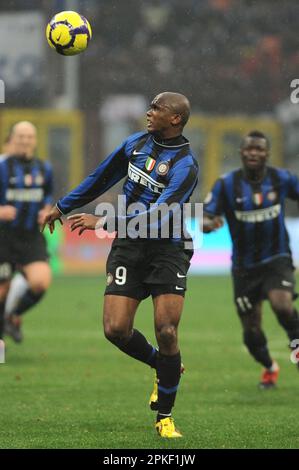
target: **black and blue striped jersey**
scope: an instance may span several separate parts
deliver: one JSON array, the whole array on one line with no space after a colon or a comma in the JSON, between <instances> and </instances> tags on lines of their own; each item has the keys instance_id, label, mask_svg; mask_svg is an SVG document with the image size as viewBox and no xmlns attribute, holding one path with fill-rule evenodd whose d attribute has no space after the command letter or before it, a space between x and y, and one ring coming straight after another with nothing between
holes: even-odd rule
<instances>
[{"instance_id":1,"label":"black and blue striped jersey","mask_svg":"<svg viewBox=\"0 0 299 470\"><path fill-rule=\"evenodd\" d=\"M37 158L28 159L17 156L10 156L0 161L0 205L11 205L17 208L17 215L16 219L10 222L4 221L0 221L0 228L10 227L28 231L39 230L38 223L38 212L47 204L52 204L53 200L52 196L53 186L53 181L51 165Z\"/></svg>"},{"instance_id":2,"label":"black and blue striped jersey","mask_svg":"<svg viewBox=\"0 0 299 470\"><path fill-rule=\"evenodd\" d=\"M130 136L116 149L76 188L67 195L58 201L57 206L60 211L65 214L90 202L105 192L119 181L126 176L122 191L126 197L126 208L133 203L142 203L149 216L154 207L163 203L169 205L173 203L179 203L180 207L189 200L197 184L198 176L198 165L189 144L188 140L181 136L165 141L158 141L150 134L146 132L140 132ZM116 230L120 223L124 221L128 223L137 213L129 213L116 217ZM167 220L159 220L157 224L162 225Z\"/></svg>"},{"instance_id":3,"label":"black and blue striped jersey","mask_svg":"<svg viewBox=\"0 0 299 470\"><path fill-rule=\"evenodd\" d=\"M229 226L233 247L232 260L234 268L249 268L269 261L277 257L292 257L289 245L289 239L285 224L285 199L299 200L299 180L297 176L284 169L267 167L263 180L259 183L252 183L247 180L242 169L235 170L223 176L216 181L211 191L205 199L204 212L211 215L225 215Z\"/></svg>"}]
</instances>

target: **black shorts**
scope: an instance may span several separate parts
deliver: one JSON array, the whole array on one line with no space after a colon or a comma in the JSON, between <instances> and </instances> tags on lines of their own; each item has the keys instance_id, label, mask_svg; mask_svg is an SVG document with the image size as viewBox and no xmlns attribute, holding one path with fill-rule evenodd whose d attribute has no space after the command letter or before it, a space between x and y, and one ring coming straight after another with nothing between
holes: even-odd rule
<instances>
[{"instance_id":1,"label":"black shorts","mask_svg":"<svg viewBox=\"0 0 299 470\"><path fill-rule=\"evenodd\" d=\"M107 278L107 286L104 294L120 295L141 300L151 295L155 298L157 295L173 293L183 297L186 289L186 278L190 263L193 254L193 250L185 250L184 243L180 242L172 243L168 240L149 240L115 239L108 257L106 266Z\"/></svg>"},{"instance_id":2,"label":"black shorts","mask_svg":"<svg viewBox=\"0 0 299 470\"><path fill-rule=\"evenodd\" d=\"M39 231L23 231L0 227L0 282L10 279L16 269L21 269L21 267L37 261L48 261L49 256L47 250L45 238Z\"/></svg>"},{"instance_id":3,"label":"black shorts","mask_svg":"<svg viewBox=\"0 0 299 470\"><path fill-rule=\"evenodd\" d=\"M269 291L276 289L286 290L293 294L293 298L297 297L295 290L295 286L294 267L291 258L287 257L280 257L261 266L245 270L233 270L234 298L237 309L240 314L248 313L252 309L253 305L260 301L268 298Z\"/></svg>"}]
</instances>

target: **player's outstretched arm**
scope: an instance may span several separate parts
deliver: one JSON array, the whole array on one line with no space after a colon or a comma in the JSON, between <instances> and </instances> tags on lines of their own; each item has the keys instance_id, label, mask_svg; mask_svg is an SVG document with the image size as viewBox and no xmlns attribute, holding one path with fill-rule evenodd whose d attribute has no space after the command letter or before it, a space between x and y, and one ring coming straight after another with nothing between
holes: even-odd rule
<instances>
[{"instance_id":1,"label":"player's outstretched arm","mask_svg":"<svg viewBox=\"0 0 299 470\"><path fill-rule=\"evenodd\" d=\"M210 216L206 214L204 214L203 221L203 232L205 233L209 233L218 229L222 227L224 223L222 218L218 216Z\"/></svg>"},{"instance_id":2,"label":"player's outstretched arm","mask_svg":"<svg viewBox=\"0 0 299 470\"><path fill-rule=\"evenodd\" d=\"M58 219L62 226L63 224L62 218L62 214L56 206L53 206L48 213L44 213L41 221L41 232L43 232L47 224L48 226L51 234L54 232L55 228L55 221Z\"/></svg>"},{"instance_id":3,"label":"player's outstretched arm","mask_svg":"<svg viewBox=\"0 0 299 470\"><path fill-rule=\"evenodd\" d=\"M104 225L106 220L106 217L98 217L91 214L81 213L79 214L75 214L68 217L68 220L72 221L70 227L72 232L73 230L79 229L78 235L79 234L80 235L86 230L94 230L98 229L103 228Z\"/></svg>"}]
</instances>

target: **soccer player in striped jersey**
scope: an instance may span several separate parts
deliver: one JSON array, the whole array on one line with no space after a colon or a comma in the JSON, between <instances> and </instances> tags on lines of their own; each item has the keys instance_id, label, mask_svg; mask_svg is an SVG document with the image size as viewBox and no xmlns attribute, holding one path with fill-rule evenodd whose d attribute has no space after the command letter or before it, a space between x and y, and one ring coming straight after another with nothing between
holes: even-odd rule
<instances>
[{"instance_id":1,"label":"soccer player in striped jersey","mask_svg":"<svg viewBox=\"0 0 299 470\"><path fill-rule=\"evenodd\" d=\"M4 319L14 314L15 309L18 303L28 289L28 283L24 275L20 272L16 272L11 280L10 285L5 304ZM0 162L12 155L14 155L14 150L13 143L11 137L11 131L6 138L2 146L2 153L0 156ZM22 337L20 328L12 327L11 331L13 339L18 341Z\"/></svg>"},{"instance_id":2,"label":"soccer player in striped jersey","mask_svg":"<svg viewBox=\"0 0 299 470\"><path fill-rule=\"evenodd\" d=\"M182 131L189 118L190 106L186 97L177 93L164 92L154 98L147 113L147 131L129 136L102 164L73 191L61 199L45 219L44 225L48 224L51 232L55 228L55 220L75 209L81 207L101 195L125 176L126 178L123 188L129 213L115 217L112 225L116 227L118 234L114 241L107 262L107 282L104 305L104 330L106 338L128 355L147 364L156 370L158 383L151 397L152 407L158 410L156 426L159 435L166 438L182 437L180 432L176 429L171 415L181 375L181 358L177 335L177 331L183 307L187 273L193 253L193 249L185 249L185 235L176 236L172 230L168 238L162 238L161 231L165 223L171 219L171 212L157 219L155 224L150 217L163 202L166 206L176 202L181 212L197 184L198 174L198 165L187 139L182 136ZM150 345L141 332L133 328L134 317L139 303L149 295L153 297L155 330L159 350ZM143 204L147 222L146 238L132 238L129 230L126 238L120 238L120 226L124 224L128 227L137 214L134 210L130 212L129 205L134 202ZM71 230L79 229L79 234L88 229L95 229L97 224L109 230L111 220L87 214L78 214L68 217L72 220ZM150 238L151 223L157 230L156 239Z\"/></svg>"},{"instance_id":3,"label":"soccer player in striped jersey","mask_svg":"<svg viewBox=\"0 0 299 470\"><path fill-rule=\"evenodd\" d=\"M17 342L22 341L21 320L21 315L39 301L50 284L51 274L45 240L39 230L39 225L45 213L51 208L52 198L52 171L49 164L34 157L37 141L36 127L31 122L23 121L13 125L10 136L10 144L14 153L0 162L0 178L1 182L0 193L0 338L3 334L3 330ZM7 315L4 326L4 310L13 275L16 269L21 270L27 281L27 286L18 285L12 304L6 305Z\"/></svg>"},{"instance_id":4,"label":"soccer player in striped jersey","mask_svg":"<svg viewBox=\"0 0 299 470\"><path fill-rule=\"evenodd\" d=\"M285 224L285 202L287 198L299 201L299 178L285 169L275 168L267 165L270 147L267 137L259 131L252 131L242 139L240 151L243 167L219 178L206 198L204 208L204 232L210 232L224 225L221 216L225 215L229 228L233 244L232 269L235 302L243 329L244 342L252 356L264 366L260 384L261 388L273 388L278 380L279 366L272 358L268 350L266 338L261 326L262 318L262 301L267 298L279 322L286 332L290 340L299 339L299 323L298 314L293 304L293 300L296 296L292 257L289 245L289 239Z\"/></svg>"}]
</instances>

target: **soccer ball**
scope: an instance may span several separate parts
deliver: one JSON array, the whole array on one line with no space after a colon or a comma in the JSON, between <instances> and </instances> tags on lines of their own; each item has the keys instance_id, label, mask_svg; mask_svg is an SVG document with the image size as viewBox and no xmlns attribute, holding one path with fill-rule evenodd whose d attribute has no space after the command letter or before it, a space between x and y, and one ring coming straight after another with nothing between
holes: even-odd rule
<instances>
[{"instance_id":1,"label":"soccer ball","mask_svg":"<svg viewBox=\"0 0 299 470\"><path fill-rule=\"evenodd\" d=\"M92 31L89 23L85 17L74 11L62 11L64 12L57 13L51 20L47 26L46 31L46 37L50 47L56 50L60 55L75 55L84 51L87 47L92 36Z\"/></svg>"}]
</instances>

